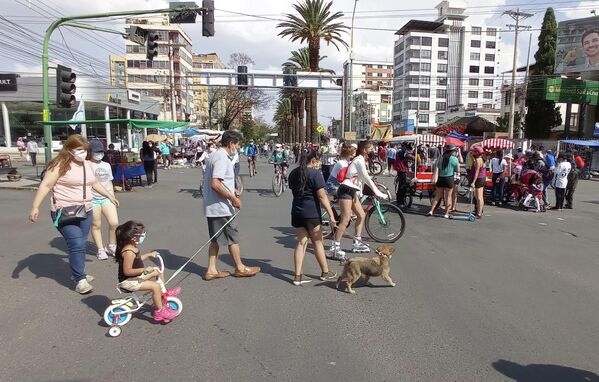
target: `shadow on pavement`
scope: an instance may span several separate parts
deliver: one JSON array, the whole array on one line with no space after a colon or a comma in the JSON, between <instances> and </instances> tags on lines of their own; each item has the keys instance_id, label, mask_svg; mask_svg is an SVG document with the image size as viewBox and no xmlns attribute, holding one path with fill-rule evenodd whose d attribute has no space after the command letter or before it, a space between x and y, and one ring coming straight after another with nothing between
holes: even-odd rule
<instances>
[{"instance_id":1,"label":"shadow on pavement","mask_svg":"<svg viewBox=\"0 0 599 382\"><path fill-rule=\"evenodd\" d=\"M247 266L258 266L261 268L261 272L269 275L279 280L289 283L293 282L293 271L289 269L284 269L272 266L270 263L273 260L267 259L257 259L245 258L242 253L242 259L243 263ZM235 267L231 257L232 256L226 255L224 256L219 256L219 259L225 263L233 268L233 272ZM294 261L290 255L290 262ZM293 266L292 262L289 266Z\"/></svg>"},{"instance_id":2,"label":"shadow on pavement","mask_svg":"<svg viewBox=\"0 0 599 382\"><path fill-rule=\"evenodd\" d=\"M278 231L284 235L282 236L273 236L277 243L282 245L286 248L294 249L296 245L296 232L295 228L291 227L269 227L272 229Z\"/></svg>"},{"instance_id":3,"label":"shadow on pavement","mask_svg":"<svg viewBox=\"0 0 599 382\"><path fill-rule=\"evenodd\" d=\"M193 198L198 199L202 198L203 196L202 192L198 189L181 189L180 188L179 193L187 193L191 194Z\"/></svg>"},{"instance_id":4,"label":"shadow on pavement","mask_svg":"<svg viewBox=\"0 0 599 382\"><path fill-rule=\"evenodd\" d=\"M268 188L269 189L263 188L246 188L245 187L244 192L253 193L257 193L261 197L275 198L277 197L272 191L272 189Z\"/></svg>"},{"instance_id":5,"label":"shadow on pavement","mask_svg":"<svg viewBox=\"0 0 599 382\"><path fill-rule=\"evenodd\" d=\"M111 300L109 297L101 295L97 295L93 294L95 295L90 295L81 299L82 304L83 303L93 310L101 317L102 317L107 307L111 304ZM114 296L115 300L118 296ZM100 321L103 323L103 320ZM126 296L122 296L123 298ZM116 295L116 289L115 292Z\"/></svg>"},{"instance_id":6,"label":"shadow on pavement","mask_svg":"<svg viewBox=\"0 0 599 382\"><path fill-rule=\"evenodd\" d=\"M176 283L180 282L177 278L186 278L185 274L193 273L203 278L207 268L199 265L195 262L205 262L207 265L208 259L208 246L206 246L203 251L196 256L190 263L186 265L182 272L185 277L177 276L172 282ZM194 253L189 253L189 255L185 257L176 255L166 249L156 249L161 255L165 263L165 268L174 272L184 265L193 254ZM164 274L167 280L171 276L172 272ZM148 260L148 264L153 261L152 260Z\"/></svg>"},{"instance_id":7,"label":"shadow on pavement","mask_svg":"<svg viewBox=\"0 0 599 382\"><path fill-rule=\"evenodd\" d=\"M599 376L595 373L584 370L557 365L549 364L537 364L521 365L511 361L501 359L492 363L493 368L504 375L518 382L599 382Z\"/></svg>"},{"instance_id":8,"label":"shadow on pavement","mask_svg":"<svg viewBox=\"0 0 599 382\"><path fill-rule=\"evenodd\" d=\"M28 269L37 278L45 278L52 279L61 285L68 288L73 288L74 284L70 277L70 269L68 263L68 255L59 255L55 253L38 253L21 260L18 263L12 274L12 279L19 279L22 271Z\"/></svg>"}]
</instances>

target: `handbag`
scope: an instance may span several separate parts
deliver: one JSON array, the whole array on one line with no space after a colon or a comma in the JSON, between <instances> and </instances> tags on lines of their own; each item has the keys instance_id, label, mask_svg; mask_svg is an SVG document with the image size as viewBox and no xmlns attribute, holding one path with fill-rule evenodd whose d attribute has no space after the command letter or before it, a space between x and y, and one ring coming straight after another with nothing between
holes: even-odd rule
<instances>
[{"instance_id":1,"label":"handbag","mask_svg":"<svg viewBox=\"0 0 599 382\"><path fill-rule=\"evenodd\" d=\"M87 217L87 212L85 207L86 193L86 173L85 162L83 165L83 196L84 204L64 207L51 212L51 217L53 221L54 226L76 224ZM54 204L56 206L56 202L53 196Z\"/></svg>"}]
</instances>

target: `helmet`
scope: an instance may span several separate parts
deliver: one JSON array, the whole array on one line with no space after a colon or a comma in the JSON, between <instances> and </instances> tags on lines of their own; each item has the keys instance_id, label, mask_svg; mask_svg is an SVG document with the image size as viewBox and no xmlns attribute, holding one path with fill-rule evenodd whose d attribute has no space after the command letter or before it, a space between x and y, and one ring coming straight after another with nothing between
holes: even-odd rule
<instances>
[{"instance_id":1,"label":"helmet","mask_svg":"<svg viewBox=\"0 0 599 382\"><path fill-rule=\"evenodd\" d=\"M104 147L101 141L97 139L94 139L89 142L89 148L92 153L96 153L103 152L105 151Z\"/></svg>"},{"instance_id":2,"label":"helmet","mask_svg":"<svg viewBox=\"0 0 599 382\"><path fill-rule=\"evenodd\" d=\"M483 154L484 151L482 147L480 146L476 146L472 148L472 153L480 155Z\"/></svg>"}]
</instances>

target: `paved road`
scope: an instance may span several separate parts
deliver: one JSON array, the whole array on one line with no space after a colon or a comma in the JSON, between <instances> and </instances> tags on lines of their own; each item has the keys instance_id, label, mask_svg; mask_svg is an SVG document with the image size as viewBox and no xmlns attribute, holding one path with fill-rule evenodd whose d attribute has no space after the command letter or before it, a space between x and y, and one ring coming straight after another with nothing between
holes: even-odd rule
<instances>
[{"instance_id":1,"label":"paved road","mask_svg":"<svg viewBox=\"0 0 599 382\"><path fill-rule=\"evenodd\" d=\"M2 213L0 217L2 309L0 316L0 381L125 381L132 380L231 381L243 380L310 381L332 380L365 381L599 381L598 329L599 305L599 271L598 242L599 182L580 182L576 210L535 214L487 207L485 218L475 223L451 221L414 214L407 215L409 226L392 261L392 276L399 284L392 289L376 278L376 288L359 287L353 296L334 289L333 283L316 281L299 288L291 284L294 237L289 220L290 193L276 199L269 190L271 168L262 162L256 178L246 178L245 207L239 216L243 255L250 265L260 265L264 272L253 279L200 280L207 262L205 251L177 280L183 288L184 314L168 326L153 324L149 312L136 316L116 339L108 338L100 316L111 298L115 298L116 266L112 261L99 262L90 253L86 269L97 278L93 295L78 296L71 289L64 243L45 216L35 225L26 220L33 192L0 190ZM165 254L168 269L177 269L208 237L197 189L199 173L196 169L161 171L158 186L120 195L122 219L138 219L146 224L148 235L143 249L156 249ZM320 272L312 256L305 261L305 273L316 276ZM221 257L221 270L232 270L228 256Z\"/></svg>"}]
</instances>

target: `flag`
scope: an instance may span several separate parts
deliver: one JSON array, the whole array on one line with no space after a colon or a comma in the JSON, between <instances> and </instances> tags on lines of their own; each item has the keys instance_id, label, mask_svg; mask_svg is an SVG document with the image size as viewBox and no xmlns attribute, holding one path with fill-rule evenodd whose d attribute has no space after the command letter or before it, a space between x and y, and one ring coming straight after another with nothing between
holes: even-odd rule
<instances>
[{"instance_id":1,"label":"flag","mask_svg":"<svg viewBox=\"0 0 599 382\"><path fill-rule=\"evenodd\" d=\"M70 121L82 121L86 120L85 115L85 107L84 102L85 101L81 100L77 109L73 115L73 116ZM74 130L76 130L77 126L76 124L73 124L69 126Z\"/></svg>"}]
</instances>

